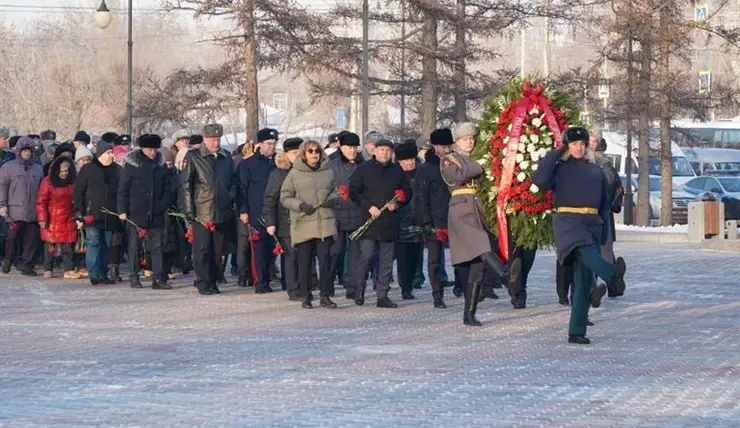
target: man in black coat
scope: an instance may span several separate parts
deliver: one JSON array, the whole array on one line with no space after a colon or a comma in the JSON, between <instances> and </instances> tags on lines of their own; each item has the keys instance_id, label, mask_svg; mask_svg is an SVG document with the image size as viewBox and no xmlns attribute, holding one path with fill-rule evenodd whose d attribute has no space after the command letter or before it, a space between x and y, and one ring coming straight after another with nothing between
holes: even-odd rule
<instances>
[{"instance_id":1,"label":"man in black coat","mask_svg":"<svg viewBox=\"0 0 740 428\"><path fill-rule=\"evenodd\" d=\"M270 173L275 169L275 148L278 138L278 133L275 129L266 128L259 131L257 137L257 148L254 155L242 161L237 170L239 188L237 206L239 211L238 234L238 254L246 250L246 246L251 244L254 269L255 292L259 294L272 292L270 285L270 267L274 260L270 243L271 239L267 238L262 216L265 191ZM258 234L259 239L249 241L249 237L254 235L255 230Z\"/></svg>"},{"instance_id":2,"label":"man in black coat","mask_svg":"<svg viewBox=\"0 0 740 428\"><path fill-rule=\"evenodd\" d=\"M288 296L290 301L302 301L299 295L298 272L297 255L291 241L290 228L290 211L280 204L280 193L281 187L291 168L293 163L298 155L298 149L303 142L302 138L288 138L283 143L283 152L275 156L276 169L270 173L265 192L263 208L263 215L267 233L277 242L279 242L284 252L281 256L280 263L282 289L287 291ZM240 285L247 286L242 283L242 273L240 272ZM241 260L237 263L241 269L242 264ZM245 270L249 269L245 262Z\"/></svg>"},{"instance_id":3,"label":"man in black coat","mask_svg":"<svg viewBox=\"0 0 740 428\"><path fill-rule=\"evenodd\" d=\"M412 294L414 277L419 266L419 262L423 257L423 247L420 237L412 230L417 224L415 212L416 208L416 191L407 204L402 205L399 209L400 234L395 246L395 254L397 262L398 283L401 289L403 300L412 300L416 297ZM397 144L394 149L396 162L402 168L411 187L414 188L417 172L417 166L419 162L417 158L418 150L415 141Z\"/></svg>"},{"instance_id":4,"label":"man in black coat","mask_svg":"<svg viewBox=\"0 0 740 428\"><path fill-rule=\"evenodd\" d=\"M182 187L181 208L184 213L194 219L192 223L193 233L193 259L196 276L196 285L201 295L220 294L216 284L223 271L223 256L227 254L229 239L234 236L234 204L236 187L233 164L230 154L220 147L220 140L223 134L223 127L218 124L204 126L204 140L200 147L192 149L186 155L181 175Z\"/></svg>"},{"instance_id":5,"label":"man in black coat","mask_svg":"<svg viewBox=\"0 0 740 428\"><path fill-rule=\"evenodd\" d=\"M162 245L166 214L173 200L173 186L162 155L159 151L162 141L160 136L146 134L139 137L138 142L140 149L128 153L119 184L118 191L118 203L119 217L124 223L128 220L136 224L142 231L146 230L146 237L140 237L137 228L128 223L128 252L131 271L129 280L131 288L143 288L139 277L140 265L140 253L149 252L151 257L153 276L152 289L171 289L171 286L166 284L166 274L164 270L161 243Z\"/></svg>"},{"instance_id":6,"label":"man in black coat","mask_svg":"<svg viewBox=\"0 0 740 428\"><path fill-rule=\"evenodd\" d=\"M103 140L98 143L94 160L80 169L74 184L74 201L76 218L80 224L84 224L86 228L86 263L89 273L89 278L92 285L113 284L114 282L110 277L117 273L118 265L108 267L109 255L113 233L121 230L120 220L117 216L103 212L104 208L111 212L117 212L117 194L121 168L113 162L113 145Z\"/></svg>"},{"instance_id":7,"label":"man in black coat","mask_svg":"<svg viewBox=\"0 0 740 428\"><path fill-rule=\"evenodd\" d=\"M358 242L349 240L349 235L361 225L359 204L350 199L346 201L342 198L336 198L332 207L337 223L338 236L331 249L331 264L335 275L339 279L339 283L345 286L347 299L354 299L355 293L351 283L347 281L348 272L344 272L345 256L349 258L349 266L357 266L359 254ZM359 151L360 140L357 134L343 131L340 135L340 140L339 156L329 162L329 166L334 176L334 180L338 187L349 190L351 174L363 163L363 158Z\"/></svg>"},{"instance_id":8,"label":"man in black coat","mask_svg":"<svg viewBox=\"0 0 740 428\"><path fill-rule=\"evenodd\" d=\"M399 237L400 220L398 210L400 205L412 200L412 190L406 175L399 165L392 162L393 142L383 139L376 142L374 156L369 160L360 165L350 178L350 198L359 204L363 223L371 218L375 219L366 231L359 238L360 261L350 272L350 282L355 291L354 301L356 305L363 305L366 278L374 250L378 247L379 261L379 271L376 289L378 307L393 308L398 306L387 296L392 275L395 242ZM397 191L403 191L405 202L391 202Z\"/></svg>"},{"instance_id":9,"label":"man in black coat","mask_svg":"<svg viewBox=\"0 0 740 428\"><path fill-rule=\"evenodd\" d=\"M451 197L449 188L442 178L440 170L440 156L444 156L450 153L454 141L450 129L437 129L430 134L430 144L434 147L425 154L425 162L419 167L414 188L417 220L418 224L428 230L447 230L449 202ZM437 239L426 239L427 253L427 272L430 278L435 308L445 308L443 286L437 273L440 268L444 269L442 263L445 244ZM459 293L462 294L462 286Z\"/></svg>"}]
</instances>

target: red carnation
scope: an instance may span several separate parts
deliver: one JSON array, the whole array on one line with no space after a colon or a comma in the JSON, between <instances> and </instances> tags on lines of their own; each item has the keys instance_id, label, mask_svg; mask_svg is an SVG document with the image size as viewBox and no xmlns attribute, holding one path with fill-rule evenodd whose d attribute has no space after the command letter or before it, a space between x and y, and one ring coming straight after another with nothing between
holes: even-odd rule
<instances>
[{"instance_id":1,"label":"red carnation","mask_svg":"<svg viewBox=\"0 0 740 428\"><path fill-rule=\"evenodd\" d=\"M272 251L272 252L275 256L279 256L285 253L280 243L278 242L277 242L274 247Z\"/></svg>"},{"instance_id":2,"label":"red carnation","mask_svg":"<svg viewBox=\"0 0 740 428\"><path fill-rule=\"evenodd\" d=\"M147 235L147 230L145 229L140 229L138 232L138 236L140 239L144 239Z\"/></svg>"},{"instance_id":3,"label":"red carnation","mask_svg":"<svg viewBox=\"0 0 740 428\"><path fill-rule=\"evenodd\" d=\"M402 189L398 189L394 191L394 198L396 198L399 203L403 203L406 202L406 197L405 193Z\"/></svg>"},{"instance_id":4,"label":"red carnation","mask_svg":"<svg viewBox=\"0 0 740 428\"><path fill-rule=\"evenodd\" d=\"M448 233L447 229L442 228L435 230L435 235L437 240L441 242L447 242L448 240Z\"/></svg>"},{"instance_id":5,"label":"red carnation","mask_svg":"<svg viewBox=\"0 0 740 428\"><path fill-rule=\"evenodd\" d=\"M57 250L54 246L48 248L48 252L51 254L55 254L57 251Z\"/></svg>"},{"instance_id":6,"label":"red carnation","mask_svg":"<svg viewBox=\"0 0 740 428\"><path fill-rule=\"evenodd\" d=\"M140 260L140 264L143 268L144 267L148 264L147 263L145 258L141 258Z\"/></svg>"},{"instance_id":7,"label":"red carnation","mask_svg":"<svg viewBox=\"0 0 740 428\"><path fill-rule=\"evenodd\" d=\"M340 185L338 189L339 194L343 201L348 201L349 199L349 193L348 188L344 185Z\"/></svg>"},{"instance_id":8,"label":"red carnation","mask_svg":"<svg viewBox=\"0 0 740 428\"><path fill-rule=\"evenodd\" d=\"M254 242L258 241L261 239L261 235L259 230L253 230L251 234L248 239L249 241Z\"/></svg>"},{"instance_id":9,"label":"red carnation","mask_svg":"<svg viewBox=\"0 0 740 428\"><path fill-rule=\"evenodd\" d=\"M537 135L540 133L540 129L537 127L532 127L530 130L532 134Z\"/></svg>"},{"instance_id":10,"label":"red carnation","mask_svg":"<svg viewBox=\"0 0 740 428\"><path fill-rule=\"evenodd\" d=\"M93 223L94 219L95 218L91 215L88 215L84 217L84 220L85 224L89 225Z\"/></svg>"},{"instance_id":11,"label":"red carnation","mask_svg":"<svg viewBox=\"0 0 740 428\"><path fill-rule=\"evenodd\" d=\"M209 221L205 223L204 226L209 232L215 232L216 230L215 222L213 221Z\"/></svg>"},{"instance_id":12,"label":"red carnation","mask_svg":"<svg viewBox=\"0 0 740 428\"><path fill-rule=\"evenodd\" d=\"M83 248L79 250L80 255L81 254L85 254L86 252L86 248Z\"/></svg>"},{"instance_id":13,"label":"red carnation","mask_svg":"<svg viewBox=\"0 0 740 428\"><path fill-rule=\"evenodd\" d=\"M20 226L18 222L12 222L9 227L9 231L14 232L18 230Z\"/></svg>"}]
</instances>

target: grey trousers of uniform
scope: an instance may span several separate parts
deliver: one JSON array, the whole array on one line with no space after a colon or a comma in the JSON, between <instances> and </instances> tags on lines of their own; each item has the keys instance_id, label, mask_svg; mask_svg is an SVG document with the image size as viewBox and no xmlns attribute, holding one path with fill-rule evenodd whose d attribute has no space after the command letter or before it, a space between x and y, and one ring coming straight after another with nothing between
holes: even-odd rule
<instances>
[{"instance_id":1,"label":"grey trousers of uniform","mask_svg":"<svg viewBox=\"0 0 740 428\"><path fill-rule=\"evenodd\" d=\"M378 277L376 283L376 293L378 298L386 297L389 290L392 275L395 247L395 241L381 241L362 239L357 241L358 261L357 265L350 265L350 278L349 282L357 295L363 295L365 289L367 276L374 253L377 247L379 264Z\"/></svg>"}]
</instances>

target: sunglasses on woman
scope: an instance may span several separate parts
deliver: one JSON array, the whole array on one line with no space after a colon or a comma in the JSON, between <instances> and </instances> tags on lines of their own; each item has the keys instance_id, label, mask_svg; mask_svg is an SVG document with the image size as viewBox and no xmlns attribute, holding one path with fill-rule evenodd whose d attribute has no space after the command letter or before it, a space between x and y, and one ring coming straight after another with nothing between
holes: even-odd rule
<instances>
[{"instance_id":1,"label":"sunglasses on woman","mask_svg":"<svg viewBox=\"0 0 740 428\"><path fill-rule=\"evenodd\" d=\"M316 148L308 148L307 150L306 148L306 153L311 154L319 154L321 153L320 149Z\"/></svg>"}]
</instances>

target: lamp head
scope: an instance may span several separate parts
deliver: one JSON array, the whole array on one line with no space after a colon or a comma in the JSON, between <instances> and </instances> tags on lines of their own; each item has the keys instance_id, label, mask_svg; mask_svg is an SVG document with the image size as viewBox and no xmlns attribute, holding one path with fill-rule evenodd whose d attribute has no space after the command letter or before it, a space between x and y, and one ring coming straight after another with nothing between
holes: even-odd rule
<instances>
[{"instance_id":1,"label":"lamp head","mask_svg":"<svg viewBox=\"0 0 740 428\"><path fill-rule=\"evenodd\" d=\"M102 0L101 4L96 12L94 17L96 26L101 29L105 29L109 25L111 21L111 13L106 4L104 0Z\"/></svg>"}]
</instances>

